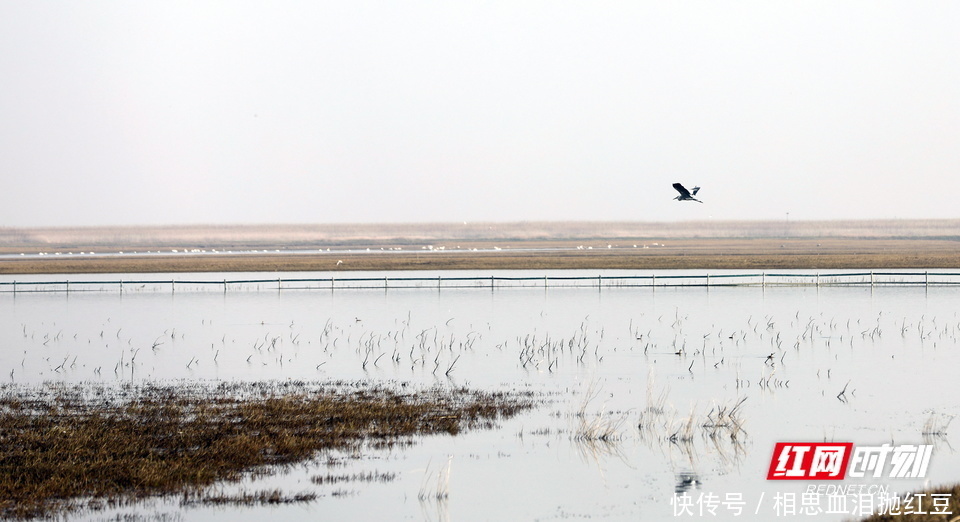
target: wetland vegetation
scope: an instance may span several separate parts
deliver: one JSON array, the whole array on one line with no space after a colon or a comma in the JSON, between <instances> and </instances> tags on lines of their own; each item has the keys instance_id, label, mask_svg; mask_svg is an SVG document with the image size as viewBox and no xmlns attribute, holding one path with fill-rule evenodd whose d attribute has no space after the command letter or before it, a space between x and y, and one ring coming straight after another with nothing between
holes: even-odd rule
<instances>
[{"instance_id":1,"label":"wetland vegetation","mask_svg":"<svg viewBox=\"0 0 960 522\"><path fill-rule=\"evenodd\" d=\"M223 496L204 489L217 481L235 481L248 472L269 473L271 468L311 459L324 450L389 446L416 435L456 434L465 429L489 426L535 404L529 395L484 392L462 388L424 388L416 391L361 383L288 381L208 384L193 382L170 385L149 384L114 387L92 384L3 385L0 389L0 515L7 517L47 517L82 508L95 509L159 495L180 494L184 505L199 503L268 504L310 501L318 497L314 491L289 493L276 489ZM317 476L316 484L355 480L389 480L387 473L368 476Z\"/></svg>"}]
</instances>

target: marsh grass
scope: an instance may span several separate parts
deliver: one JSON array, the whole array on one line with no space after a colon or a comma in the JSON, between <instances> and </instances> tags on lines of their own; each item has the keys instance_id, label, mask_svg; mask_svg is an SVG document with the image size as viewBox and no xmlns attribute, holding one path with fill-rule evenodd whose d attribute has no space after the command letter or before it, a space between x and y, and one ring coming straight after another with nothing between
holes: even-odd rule
<instances>
[{"instance_id":1,"label":"marsh grass","mask_svg":"<svg viewBox=\"0 0 960 522\"><path fill-rule=\"evenodd\" d=\"M577 423L573 430L572 438L577 441L599 441L603 442L619 440L620 436L620 429L626 421L626 417L615 418L610 412L604 412L604 408L600 407L600 412L592 415L587 412L593 400L600 396L601 391L595 382L591 382L585 391L584 396L579 408L573 416Z\"/></svg>"},{"instance_id":2,"label":"marsh grass","mask_svg":"<svg viewBox=\"0 0 960 522\"><path fill-rule=\"evenodd\" d=\"M948 428L954 417L953 415L939 414L932 412L925 422L921 432L925 436L945 436Z\"/></svg>"},{"instance_id":3,"label":"marsh grass","mask_svg":"<svg viewBox=\"0 0 960 522\"><path fill-rule=\"evenodd\" d=\"M608 457L616 457L627 463L627 459L622 450L621 445L622 437L621 428L627 421L627 413L607 411L604 404L597 411L591 407L591 403L601 395L601 390L595 381L589 384L584 392L583 398L579 408L571 415L575 422L570 431L570 437L581 457L586 461L591 461L599 464L602 459Z\"/></svg>"},{"instance_id":4,"label":"marsh grass","mask_svg":"<svg viewBox=\"0 0 960 522\"><path fill-rule=\"evenodd\" d=\"M220 499L202 490L218 481L237 481L247 472L304 461L325 450L388 446L415 435L456 434L467 428L487 427L534 404L529 396L444 388L402 391L358 383L310 383L289 381L252 383L102 386L93 384L26 386L0 385L0 517L48 517L74 509L127 503L159 495L182 494L188 502L271 503L311 501L310 492L289 496L274 491L258 492Z\"/></svg>"},{"instance_id":5,"label":"marsh grass","mask_svg":"<svg viewBox=\"0 0 960 522\"><path fill-rule=\"evenodd\" d=\"M352 482L363 482L372 483L376 482L383 483L391 482L396 479L396 473L388 472L389 473L369 472L368 473L344 474L337 475L331 474L323 475L319 475L311 477L311 482L318 485L329 485Z\"/></svg>"},{"instance_id":6,"label":"marsh grass","mask_svg":"<svg viewBox=\"0 0 960 522\"><path fill-rule=\"evenodd\" d=\"M717 403L702 415L694 405L688 415L682 415L676 409L664 407L665 395L661 393L653 405L648 407L641 412L637 427L641 439L649 444L662 447L666 445L678 449L693 463L701 450L707 449L719 459L719 463L725 466L733 465L741 460L744 455L744 445L747 438L742 411L746 396L731 403ZM652 394L651 388L648 387L648 405Z\"/></svg>"},{"instance_id":7,"label":"marsh grass","mask_svg":"<svg viewBox=\"0 0 960 522\"><path fill-rule=\"evenodd\" d=\"M279 489L267 490L245 491L233 494L217 493L206 491L193 491L184 493L181 502L181 506L202 505L218 505L223 506L227 505L240 506L273 505L289 504L314 501L317 497L317 493L305 491L292 494L288 494Z\"/></svg>"},{"instance_id":8,"label":"marsh grass","mask_svg":"<svg viewBox=\"0 0 960 522\"><path fill-rule=\"evenodd\" d=\"M418 499L422 502L432 499L438 502L444 502L449 498L450 486L450 478L451 474L453 458L451 454L448 458L446 466L442 466L436 472L436 482L434 487L430 487L433 481L433 472L432 474L429 462L424 472L424 478L418 494Z\"/></svg>"}]
</instances>

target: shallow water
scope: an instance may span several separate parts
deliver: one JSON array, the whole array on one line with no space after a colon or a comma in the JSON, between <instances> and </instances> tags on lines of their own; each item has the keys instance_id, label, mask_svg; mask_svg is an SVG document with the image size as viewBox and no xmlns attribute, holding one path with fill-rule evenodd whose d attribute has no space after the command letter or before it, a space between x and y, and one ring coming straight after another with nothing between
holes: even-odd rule
<instances>
[{"instance_id":1,"label":"shallow water","mask_svg":"<svg viewBox=\"0 0 960 522\"><path fill-rule=\"evenodd\" d=\"M490 390L531 390L544 394L544 406L502 423L500 429L418 440L411 446L344 457L333 470L319 463L296 467L272 478L223 487L316 492L321 498L310 504L258 508L180 507L176 498L119 510L188 519L259 518L516 520L590 518L615 520L811 518L842 521L855 514L858 498L847 498L845 515L833 498L800 497L811 481L766 481L774 444L779 441L847 441L862 445L934 443L935 447L925 479L846 479L843 485L878 484L893 492L960 480L954 427L943 436L923 436L923 426L934 415L960 414L960 396L951 392L960 352L959 287L495 288L292 290L263 287L222 292L188 288L127 288L124 292L0 293L0 362L5 380L19 383L198 379L211 380L328 379L459 385ZM700 425L714 406L729 407L746 398L739 411L743 429L734 442L723 429L714 439ZM309 477L361 473L397 473L396 479L383 483L350 482L318 487ZM698 514L712 494L721 501L743 498L742 515L722 503L714 514ZM576 437L583 424L609 427L613 436L604 441ZM436 500L437 473L449 463L448 498ZM696 421L690 441L670 442L692 413ZM789 518L774 500L795 494L797 516ZM690 495L693 515L677 515L676 492Z\"/></svg>"}]
</instances>

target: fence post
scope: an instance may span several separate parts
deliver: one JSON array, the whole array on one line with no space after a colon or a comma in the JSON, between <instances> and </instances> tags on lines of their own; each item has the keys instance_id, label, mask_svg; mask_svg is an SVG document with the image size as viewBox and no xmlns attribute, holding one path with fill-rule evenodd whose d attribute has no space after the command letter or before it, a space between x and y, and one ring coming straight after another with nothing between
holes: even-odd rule
<instances>
[{"instance_id":1,"label":"fence post","mask_svg":"<svg viewBox=\"0 0 960 522\"><path fill-rule=\"evenodd\" d=\"M871 288L874 287L874 273L872 269L870 272L870 284Z\"/></svg>"},{"instance_id":2,"label":"fence post","mask_svg":"<svg viewBox=\"0 0 960 522\"><path fill-rule=\"evenodd\" d=\"M816 274L816 285L819 289L820 285L820 275L818 271Z\"/></svg>"},{"instance_id":3,"label":"fence post","mask_svg":"<svg viewBox=\"0 0 960 522\"><path fill-rule=\"evenodd\" d=\"M928 270L927 272L926 270L924 274L925 278L925 288L928 288L929 286Z\"/></svg>"},{"instance_id":4,"label":"fence post","mask_svg":"<svg viewBox=\"0 0 960 522\"><path fill-rule=\"evenodd\" d=\"M708 289L710 285L710 274L708 273L706 273L706 285Z\"/></svg>"},{"instance_id":5,"label":"fence post","mask_svg":"<svg viewBox=\"0 0 960 522\"><path fill-rule=\"evenodd\" d=\"M223 281L223 289L225 295L227 292L227 282L225 278Z\"/></svg>"},{"instance_id":6,"label":"fence post","mask_svg":"<svg viewBox=\"0 0 960 522\"><path fill-rule=\"evenodd\" d=\"M765 288L765 272L762 271L761 274L761 287L764 288Z\"/></svg>"},{"instance_id":7,"label":"fence post","mask_svg":"<svg viewBox=\"0 0 960 522\"><path fill-rule=\"evenodd\" d=\"M68 295L69 293L69 281L68 279L65 283L65 291Z\"/></svg>"},{"instance_id":8,"label":"fence post","mask_svg":"<svg viewBox=\"0 0 960 522\"><path fill-rule=\"evenodd\" d=\"M17 282L15 279L13 282L13 292L15 296L17 292Z\"/></svg>"},{"instance_id":9,"label":"fence post","mask_svg":"<svg viewBox=\"0 0 960 522\"><path fill-rule=\"evenodd\" d=\"M655 287L656 281L656 277L655 273L651 275L651 287Z\"/></svg>"},{"instance_id":10,"label":"fence post","mask_svg":"<svg viewBox=\"0 0 960 522\"><path fill-rule=\"evenodd\" d=\"M175 294L175 280L171 280L171 293L174 294Z\"/></svg>"}]
</instances>

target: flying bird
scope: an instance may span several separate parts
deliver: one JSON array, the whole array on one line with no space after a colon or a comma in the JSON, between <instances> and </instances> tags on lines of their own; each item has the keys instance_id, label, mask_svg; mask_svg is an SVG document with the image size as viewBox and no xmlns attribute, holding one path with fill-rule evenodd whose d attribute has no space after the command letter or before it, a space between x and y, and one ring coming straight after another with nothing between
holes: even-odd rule
<instances>
[{"instance_id":1,"label":"flying bird","mask_svg":"<svg viewBox=\"0 0 960 522\"><path fill-rule=\"evenodd\" d=\"M677 190L681 194L673 199L681 201L689 200L699 202L704 203L692 196L696 195L700 187L697 186L693 187L692 191L688 191L682 184L678 183L674 183L673 188Z\"/></svg>"}]
</instances>

